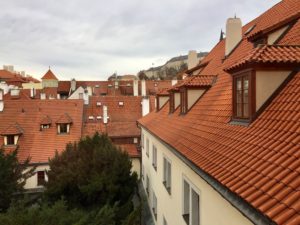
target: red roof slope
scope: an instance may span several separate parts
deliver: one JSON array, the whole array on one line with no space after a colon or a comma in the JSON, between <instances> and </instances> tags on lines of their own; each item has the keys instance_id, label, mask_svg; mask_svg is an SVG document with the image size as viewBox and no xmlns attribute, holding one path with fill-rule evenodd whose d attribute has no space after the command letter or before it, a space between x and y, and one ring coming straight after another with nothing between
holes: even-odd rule
<instances>
[{"instance_id":1,"label":"red roof slope","mask_svg":"<svg viewBox=\"0 0 300 225\"><path fill-rule=\"evenodd\" d=\"M40 79L49 80L58 80L58 79L53 73L50 69L47 71L47 73Z\"/></svg>"},{"instance_id":2,"label":"red roof slope","mask_svg":"<svg viewBox=\"0 0 300 225\"><path fill-rule=\"evenodd\" d=\"M21 161L25 160L29 155L31 158L31 163L47 163L49 158L53 157L56 151L61 152L65 147L67 143L77 141L81 138L82 130L82 124L83 102L82 100L6 100L4 110L1 114L0 119L0 125L13 123L17 122L24 132L20 137L18 142L19 148L18 156ZM70 128L70 134L66 135L57 135L57 128L55 124L51 124L49 129L40 130L40 123L47 114L54 122L58 120L60 116L66 112L73 120L73 123ZM0 145L3 145L3 138L0 138Z\"/></svg>"},{"instance_id":3,"label":"red roof slope","mask_svg":"<svg viewBox=\"0 0 300 225\"><path fill-rule=\"evenodd\" d=\"M181 86L192 87L211 86L215 81L217 77L218 76L212 75L192 75L183 80L183 82L179 87Z\"/></svg>"},{"instance_id":4,"label":"red roof slope","mask_svg":"<svg viewBox=\"0 0 300 225\"><path fill-rule=\"evenodd\" d=\"M264 63L270 63L274 64L278 63L291 64L295 64L300 63L300 44L299 46L295 45L261 45L250 52L248 56L229 67L225 69L225 70L229 71L243 66L247 64Z\"/></svg>"},{"instance_id":5,"label":"red roof slope","mask_svg":"<svg viewBox=\"0 0 300 225\"><path fill-rule=\"evenodd\" d=\"M288 84L257 119L247 127L229 124L232 114L232 76L223 70L246 57L253 49L253 44L247 41L247 34L231 55L224 62L225 46L225 40L219 42L203 61L208 63L199 74L219 74L216 82L191 109L185 116L178 116L178 111L169 115L169 103L157 112L153 112L139 120L140 124L173 148L202 170L215 179L225 187L243 199L264 215L281 225L296 225L300 224L300 110L300 71L296 74ZM256 23L258 30L271 26L274 22L282 20L296 11L299 12L299 1L287 0L279 3L256 19L243 27L243 33ZM299 28L295 25L286 35L284 44L289 44L286 40L297 40L299 33L294 31Z\"/></svg>"},{"instance_id":6,"label":"red roof slope","mask_svg":"<svg viewBox=\"0 0 300 225\"><path fill-rule=\"evenodd\" d=\"M136 124L137 120L142 117L142 108L141 104L142 98L141 96L91 96L90 99L90 104L84 109L85 121L83 135L92 135L97 131L107 133L111 137L131 137L140 135L140 131ZM109 119L107 125L103 124L103 120L97 120L96 117L99 116L103 116L103 105L107 106ZM95 120L89 120L88 117L93 116ZM97 106L97 102L102 104L99 106ZM119 105L119 102L123 102L123 105Z\"/></svg>"},{"instance_id":7,"label":"red roof slope","mask_svg":"<svg viewBox=\"0 0 300 225\"><path fill-rule=\"evenodd\" d=\"M23 132L22 128L16 123L15 123L11 125L10 125L0 133L3 135L15 135L22 134Z\"/></svg>"},{"instance_id":8,"label":"red roof slope","mask_svg":"<svg viewBox=\"0 0 300 225\"><path fill-rule=\"evenodd\" d=\"M123 145L118 145L119 147L127 152L129 156L133 158L140 157L140 152L138 150L136 145L134 144L121 144Z\"/></svg>"}]
</instances>

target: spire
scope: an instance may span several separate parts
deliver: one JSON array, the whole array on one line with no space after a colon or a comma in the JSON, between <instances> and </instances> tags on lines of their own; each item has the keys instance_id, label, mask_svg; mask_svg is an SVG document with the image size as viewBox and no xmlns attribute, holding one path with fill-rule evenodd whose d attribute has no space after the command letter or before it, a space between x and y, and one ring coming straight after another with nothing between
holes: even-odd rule
<instances>
[{"instance_id":1,"label":"spire","mask_svg":"<svg viewBox=\"0 0 300 225\"><path fill-rule=\"evenodd\" d=\"M224 35L223 37L224 33L221 28L220 39L221 42L224 38Z\"/></svg>"}]
</instances>

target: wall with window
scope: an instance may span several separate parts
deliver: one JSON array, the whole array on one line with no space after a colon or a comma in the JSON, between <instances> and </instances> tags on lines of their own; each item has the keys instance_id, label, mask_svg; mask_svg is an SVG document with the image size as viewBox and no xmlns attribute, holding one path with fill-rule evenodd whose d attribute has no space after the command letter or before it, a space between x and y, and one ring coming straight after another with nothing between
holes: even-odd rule
<instances>
[{"instance_id":1,"label":"wall with window","mask_svg":"<svg viewBox=\"0 0 300 225\"><path fill-rule=\"evenodd\" d=\"M41 179L41 173L39 174L38 175L38 171L43 171L47 170L48 172L49 168L49 165L40 165L39 167L38 165L35 171L36 172L32 177L28 178L24 187L26 189L42 188L43 187L42 185L38 185L38 181L42 180ZM48 178L46 174L45 172L44 176L46 181ZM39 175L40 177L38 177Z\"/></svg>"},{"instance_id":2,"label":"wall with window","mask_svg":"<svg viewBox=\"0 0 300 225\"><path fill-rule=\"evenodd\" d=\"M153 193L155 194L157 210L157 218L156 220L152 210L153 221L158 225L168 224L185 225L187 224L183 216L184 215L184 180L188 181L190 190L189 195L191 200L189 208L185 208L185 210L189 210L194 221L197 221L197 216L199 216L200 225L214 224L223 225L241 225L239 224L248 225L253 224L217 192L176 156L161 143L158 139L142 128L142 132L146 140L148 137L150 146L155 145L157 157L157 169L155 170L152 164L153 156L152 158L153 151L149 151L149 158L146 154L146 149L142 149L142 158L144 178L142 180L145 190L147 184L146 177L149 177L149 195L147 198L150 209L153 205ZM171 176L170 183L171 192L169 192L164 184L164 162L164 158L170 162L170 172ZM197 206L197 195L199 199L198 209ZM194 225L191 218L191 224Z\"/></svg>"}]
</instances>

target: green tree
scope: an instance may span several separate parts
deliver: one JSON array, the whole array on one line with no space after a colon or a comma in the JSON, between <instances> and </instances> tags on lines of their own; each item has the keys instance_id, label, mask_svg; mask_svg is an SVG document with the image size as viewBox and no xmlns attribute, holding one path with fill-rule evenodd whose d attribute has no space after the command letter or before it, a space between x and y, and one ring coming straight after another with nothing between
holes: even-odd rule
<instances>
[{"instance_id":1,"label":"green tree","mask_svg":"<svg viewBox=\"0 0 300 225\"><path fill-rule=\"evenodd\" d=\"M35 168L28 169L28 167L30 160L29 158L20 164L17 157L18 151L17 149L11 152L7 152L6 153L4 149L0 149L0 212L6 210L9 206L11 202L15 197L17 193L22 193L24 189L23 188L25 184L27 178L33 175Z\"/></svg>"},{"instance_id":2,"label":"green tree","mask_svg":"<svg viewBox=\"0 0 300 225\"><path fill-rule=\"evenodd\" d=\"M60 154L56 154L54 158L49 161L50 165L50 171L48 172L49 182L46 183L46 190L45 195L51 202L55 202L63 196L66 200L69 207L74 208L74 207L88 209L102 208L106 205L114 206L117 202L118 208L116 213L117 221L123 220L132 210L132 205L131 200L137 186L137 177L136 173L131 173L131 161L127 153L113 145L107 135L99 135L97 132L92 138L87 137L83 139L78 143L68 144L65 150Z\"/></svg>"}]
</instances>

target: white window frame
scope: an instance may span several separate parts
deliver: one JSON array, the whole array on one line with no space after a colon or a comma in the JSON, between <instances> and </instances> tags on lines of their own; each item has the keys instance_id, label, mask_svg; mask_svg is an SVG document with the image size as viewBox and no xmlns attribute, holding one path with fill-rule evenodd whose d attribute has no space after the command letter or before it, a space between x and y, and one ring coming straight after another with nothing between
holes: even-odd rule
<instances>
[{"instance_id":1,"label":"white window frame","mask_svg":"<svg viewBox=\"0 0 300 225\"><path fill-rule=\"evenodd\" d=\"M172 179L172 165L171 160L164 155L163 158L163 184L165 187L168 193L171 195Z\"/></svg>"},{"instance_id":2,"label":"white window frame","mask_svg":"<svg viewBox=\"0 0 300 225\"><path fill-rule=\"evenodd\" d=\"M153 143L152 148L152 165L155 171L157 171L157 149L155 145Z\"/></svg>"},{"instance_id":3,"label":"white window frame","mask_svg":"<svg viewBox=\"0 0 300 225\"><path fill-rule=\"evenodd\" d=\"M184 175L183 174L182 183L182 214L185 224L190 225L200 225L201 223L201 212L200 214L201 206L201 193L199 189ZM199 223L194 224L191 218L193 218L193 205L192 207L193 201L196 199L191 195L194 193L198 195L198 221ZM185 209L185 204L184 182L186 182L189 186L189 191L188 193L189 197L188 201L189 207L188 211L190 212L187 214L186 214ZM188 214L188 218L183 216Z\"/></svg>"}]
</instances>

